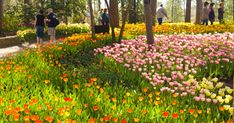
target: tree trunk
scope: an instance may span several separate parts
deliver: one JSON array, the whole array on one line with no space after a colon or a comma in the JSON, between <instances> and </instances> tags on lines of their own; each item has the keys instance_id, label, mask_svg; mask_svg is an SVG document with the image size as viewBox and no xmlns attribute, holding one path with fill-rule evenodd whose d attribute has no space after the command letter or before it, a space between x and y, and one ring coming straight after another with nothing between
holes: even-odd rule
<instances>
[{"instance_id":1,"label":"tree trunk","mask_svg":"<svg viewBox=\"0 0 234 123\"><path fill-rule=\"evenodd\" d=\"M137 9L137 2L138 1L134 0L133 4L134 6L133 5L134 13L134 23L137 23L137 12L138 14Z\"/></svg>"},{"instance_id":2,"label":"tree trunk","mask_svg":"<svg viewBox=\"0 0 234 123\"><path fill-rule=\"evenodd\" d=\"M157 0L151 0L151 4L152 18L152 26L155 26L156 20L156 14L157 4Z\"/></svg>"},{"instance_id":3,"label":"tree trunk","mask_svg":"<svg viewBox=\"0 0 234 123\"><path fill-rule=\"evenodd\" d=\"M29 26L30 22L30 20L28 16L28 14L29 14L27 10L31 4L31 0L24 0L24 6L25 4L24 13L24 24L27 26Z\"/></svg>"},{"instance_id":4,"label":"tree trunk","mask_svg":"<svg viewBox=\"0 0 234 123\"><path fill-rule=\"evenodd\" d=\"M144 0L144 9L145 19L146 27L147 39L147 43L150 44L154 44L154 40L152 26L152 18L151 9L150 0Z\"/></svg>"},{"instance_id":5,"label":"tree trunk","mask_svg":"<svg viewBox=\"0 0 234 123\"><path fill-rule=\"evenodd\" d=\"M92 39L95 39L95 35L94 24L94 17L93 13L92 0L87 1L89 2L90 14L91 25L90 23L92 34Z\"/></svg>"},{"instance_id":6,"label":"tree trunk","mask_svg":"<svg viewBox=\"0 0 234 123\"><path fill-rule=\"evenodd\" d=\"M0 35L3 31L2 32L3 29L3 0L0 0Z\"/></svg>"},{"instance_id":7,"label":"tree trunk","mask_svg":"<svg viewBox=\"0 0 234 123\"><path fill-rule=\"evenodd\" d=\"M197 1L196 12L196 19L195 24L200 24L201 20L202 8L203 4L202 6L202 0L195 0Z\"/></svg>"},{"instance_id":8,"label":"tree trunk","mask_svg":"<svg viewBox=\"0 0 234 123\"><path fill-rule=\"evenodd\" d=\"M112 15L112 20L113 26L118 27L119 27L119 19L118 4L118 0L110 0L110 8L109 13L111 17Z\"/></svg>"},{"instance_id":9,"label":"tree trunk","mask_svg":"<svg viewBox=\"0 0 234 123\"><path fill-rule=\"evenodd\" d=\"M171 17L173 23L174 21L174 0L172 0L172 4L171 13Z\"/></svg>"},{"instance_id":10,"label":"tree trunk","mask_svg":"<svg viewBox=\"0 0 234 123\"><path fill-rule=\"evenodd\" d=\"M98 0L98 9L100 12L101 8L101 2L102 1Z\"/></svg>"},{"instance_id":11,"label":"tree trunk","mask_svg":"<svg viewBox=\"0 0 234 123\"><path fill-rule=\"evenodd\" d=\"M185 22L191 22L191 0L186 0L186 9Z\"/></svg>"},{"instance_id":12,"label":"tree trunk","mask_svg":"<svg viewBox=\"0 0 234 123\"><path fill-rule=\"evenodd\" d=\"M125 12L124 7L125 0L121 0L121 14L122 12L121 17L121 18L123 22L124 14L123 13ZM129 4L129 3L128 2L128 4ZM129 11L128 10L128 12L129 12Z\"/></svg>"},{"instance_id":13,"label":"tree trunk","mask_svg":"<svg viewBox=\"0 0 234 123\"><path fill-rule=\"evenodd\" d=\"M112 22L114 22L112 20L113 18L111 14L110 13L109 17L111 29L112 37L112 45L115 41L116 43L115 36L115 27ZM105 0L105 1L108 11L110 11L110 7L107 0Z\"/></svg>"},{"instance_id":14,"label":"tree trunk","mask_svg":"<svg viewBox=\"0 0 234 123\"><path fill-rule=\"evenodd\" d=\"M124 6L122 6L122 10L123 8L122 13L123 11L122 15L123 19L122 17L122 24L119 36L118 43L122 43L121 42L123 35L124 30L127 18L127 17L129 10L130 7L128 6L130 5L128 1L128 5L125 7L125 11L124 8ZM131 0L127 0L129 1Z\"/></svg>"},{"instance_id":15,"label":"tree trunk","mask_svg":"<svg viewBox=\"0 0 234 123\"><path fill-rule=\"evenodd\" d=\"M136 23L137 21L137 4L136 0L131 0L129 4L130 4L129 13L128 11L129 15L129 23Z\"/></svg>"}]
</instances>

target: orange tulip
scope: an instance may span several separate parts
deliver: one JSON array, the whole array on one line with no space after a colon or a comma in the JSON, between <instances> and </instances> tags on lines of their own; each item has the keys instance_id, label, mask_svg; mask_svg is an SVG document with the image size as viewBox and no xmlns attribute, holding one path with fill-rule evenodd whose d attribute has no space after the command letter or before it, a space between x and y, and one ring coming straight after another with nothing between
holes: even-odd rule
<instances>
[{"instance_id":1,"label":"orange tulip","mask_svg":"<svg viewBox=\"0 0 234 123\"><path fill-rule=\"evenodd\" d=\"M48 122L53 122L53 117L49 116L45 116L45 120Z\"/></svg>"},{"instance_id":2,"label":"orange tulip","mask_svg":"<svg viewBox=\"0 0 234 123\"><path fill-rule=\"evenodd\" d=\"M128 113L132 113L133 110L130 108L128 109Z\"/></svg>"},{"instance_id":3,"label":"orange tulip","mask_svg":"<svg viewBox=\"0 0 234 123\"><path fill-rule=\"evenodd\" d=\"M189 109L189 113L192 114L194 113L194 109Z\"/></svg>"},{"instance_id":4,"label":"orange tulip","mask_svg":"<svg viewBox=\"0 0 234 123\"><path fill-rule=\"evenodd\" d=\"M169 114L170 113L166 111L164 112L163 113L163 117L167 118Z\"/></svg>"},{"instance_id":5,"label":"orange tulip","mask_svg":"<svg viewBox=\"0 0 234 123\"><path fill-rule=\"evenodd\" d=\"M178 114L177 113L173 113L172 115L172 119L173 117L174 119L178 118Z\"/></svg>"},{"instance_id":6,"label":"orange tulip","mask_svg":"<svg viewBox=\"0 0 234 123\"><path fill-rule=\"evenodd\" d=\"M127 120L125 119L123 119L122 118L121 123L127 123Z\"/></svg>"},{"instance_id":7,"label":"orange tulip","mask_svg":"<svg viewBox=\"0 0 234 123\"><path fill-rule=\"evenodd\" d=\"M112 118L113 123L114 122L118 122L118 118Z\"/></svg>"},{"instance_id":8,"label":"orange tulip","mask_svg":"<svg viewBox=\"0 0 234 123\"><path fill-rule=\"evenodd\" d=\"M5 114L7 115L11 115L12 114L12 110L5 110Z\"/></svg>"},{"instance_id":9,"label":"orange tulip","mask_svg":"<svg viewBox=\"0 0 234 123\"><path fill-rule=\"evenodd\" d=\"M93 110L96 111L98 110L98 106L93 106Z\"/></svg>"}]
</instances>

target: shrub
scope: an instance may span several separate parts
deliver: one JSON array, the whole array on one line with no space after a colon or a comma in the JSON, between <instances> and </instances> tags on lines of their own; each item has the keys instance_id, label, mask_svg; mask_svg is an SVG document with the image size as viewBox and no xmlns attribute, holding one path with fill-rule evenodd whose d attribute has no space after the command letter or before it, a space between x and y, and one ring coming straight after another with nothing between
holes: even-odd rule
<instances>
[{"instance_id":1,"label":"shrub","mask_svg":"<svg viewBox=\"0 0 234 123\"><path fill-rule=\"evenodd\" d=\"M64 35L69 36L76 33L86 33L90 31L89 25L87 24L69 24L67 25L65 24L61 24L57 26L56 29L56 33L59 35Z\"/></svg>"},{"instance_id":2,"label":"shrub","mask_svg":"<svg viewBox=\"0 0 234 123\"><path fill-rule=\"evenodd\" d=\"M58 37L62 37L69 36L76 33L86 33L90 31L89 26L86 24L67 24L69 25L63 24L61 24L56 27L56 36ZM28 41L32 40L36 38L36 34L35 34L36 32L32 29L27 29L25 30L19 31L17 32L17 36L20 40L24 41ZM45 39L48 36L46 32L48 31L46 29L45 31Z\"/></svg>"},{"instance_id":3,"label":"shrub","mask_svg":"<svg viewBox=\"0 0 234 123\"><path fill-rule=\"evenodd\" d=\"M27 30L18 31L17 33L17 37L22 41L28 41L32 40L36 38L35 31L36 30L30 29L25 29Z\"/></svg>"}]
</instances>

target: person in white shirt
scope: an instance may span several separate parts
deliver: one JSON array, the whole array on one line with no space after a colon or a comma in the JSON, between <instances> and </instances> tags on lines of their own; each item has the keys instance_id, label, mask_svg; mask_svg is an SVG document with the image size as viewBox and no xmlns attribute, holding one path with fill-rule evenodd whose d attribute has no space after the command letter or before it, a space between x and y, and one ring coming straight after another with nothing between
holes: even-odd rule
<instances>
[{"instance_id":1,"label":"person in white shirt","mask_svg":"<svg viewBox=\"0 0 234 123\"><path fill-rule=\"evenodd\" d=\"M163 17L164 17L168 18L167 13L164 7L163 8L163 4L161 4L157 11L156 16L157 14L157 18L159 25L161 25L163 21Z\"/></svg>"}]
</instances>

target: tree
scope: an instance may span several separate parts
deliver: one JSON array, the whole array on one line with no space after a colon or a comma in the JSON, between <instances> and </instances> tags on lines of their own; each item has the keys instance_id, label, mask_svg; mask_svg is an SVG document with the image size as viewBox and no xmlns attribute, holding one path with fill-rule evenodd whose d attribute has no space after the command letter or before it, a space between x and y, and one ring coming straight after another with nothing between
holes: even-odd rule
<instances>
[{"instance_id":1,"label":"tree","mask_svg":"<svg viewBox=\"0 0 234 123\"><path fill-rule=\"evenodd\" d=\"M172 16L170 17L170 21L172 22L179 22L184 21L184 12L182 6L182 0L175 0L177 1L173 0L167 0L166 6L165 7L167 11L168 9L168 15Z\"/></svg>"},{"instance_id":2,"label":"tree","mask_svg":"<svg viewBox=\"0 0 234 123\"><path fill-rule=\"evenodd\" d=\"M95 35L94 24L94 17L93 13L92 0L89 0L88 2L90 10L90 15L91 23L90 27L91 25L92 35L92 39L95 39Z\"/></svg>"},{"instance_id":3,"label":"tree","mask_svg":"<svg viewBox=\"0 0 234 123\"><path fill-rule=\"evenodd\" d=\"M157 4L157 0L151 0L151 4L152 18L152 25L155 26L156 20L156 14Z\"/></svg>"},{"instance_id":4,"label":"tree","mask_svg":"<svg viewBox=\"0 0 234 123\"><path fill-rule=\"evenodd\" d=\"M128 11L129 15L129 20L128 18L129 23L136 23L138 21L137 16L137 1L135 0L131 0L129 4L130 4L129 7L129 13Z\"/></svg>"},{"instance_id":5,"label":"tree","mask_svg":"<svg viewBox=\"0 0 234 123\"><path fill-rule=\"evenodd\" d=\"M195 22L196 24L200 24L201 20L202 8L203 4L202 6L202 0L196 0L197 4L196 9L196 18Z\"/></svg>"},{"instance_id":6,"label":"tree","mask_svg":"<svg viewBox=\"0 0 234 123\"><path fill-rule=\"evenodd\" d=\"M147 39L147 43L150 44L154 44L153 30L152 27L152 18L151 9L150 0L144 0L144 9L145 19L146 27Z\"/></svg>"},{"instance_id":7,"label":"tree","mask_svg":"<svg viewBox=\"0 0 234 123\"><path fill-rule=\"evenodd\" d=\"M129 4L131 0L128 0L128 4L124 7L123 3L122 6L123 4L122 9L122 24L119 36L118 43L122 43L121 42L122 39L125 26L127 17L128 15L129 10L130 6L129 8L130 4Z\"/></svg>"},{"instance_id":8,"label":"tree","mask_svg":"<svg viewBox=\"0 0 234 123\"><path fill-rule=\"evenodd\" d=\"M109 17L111 29L112 39L112 43L116 42L115 37L116 39L115 34L115 27L112 22L114 21L112 21L114 14L110 14ZM110 12L110 7L108 3L108 0L105 0L106 5L109 12ZM111 2L111 1L110 0L110 2Z\"/></svg>"},{"instance_id":9,"label":"tree","mask_svg":"<svg viewBox=\"0 0 234 123\"><path fill-rule=\"evenodd\" d=\"M191 0L186 0L186 9L185 22L191 22Z\"/></svg>"},{"instance_id":10,"label":"tree","mask_svg":"<svg viewBox=\"0 0 234 123\"><path fill-rule=\"evenodd\" d=\"M3 25L3 0L0 0L0 33L4 32L2 31L3 27L2 29Z\"/></svg>"},{"instance_id":11,"label":"tree","mask_svg":"<svg viewBox=\"0 0 234 123\"><path fill-rule=\"evenodd\" d=\"M110 23L113 23L113 26L118 27L119 27L119 19L118 4L118 0L110 0L110 11L109 12L112 17L112 22Z\"/></svg>"}]
</instances>

